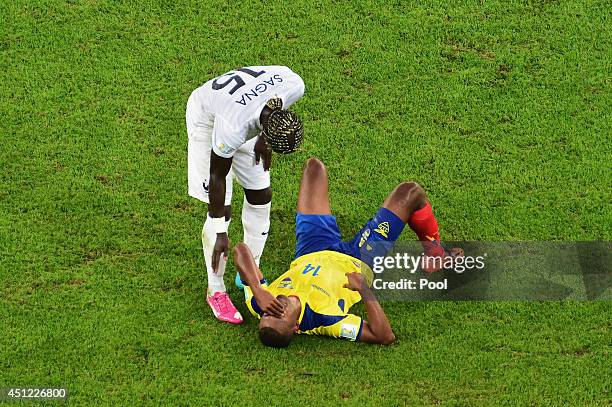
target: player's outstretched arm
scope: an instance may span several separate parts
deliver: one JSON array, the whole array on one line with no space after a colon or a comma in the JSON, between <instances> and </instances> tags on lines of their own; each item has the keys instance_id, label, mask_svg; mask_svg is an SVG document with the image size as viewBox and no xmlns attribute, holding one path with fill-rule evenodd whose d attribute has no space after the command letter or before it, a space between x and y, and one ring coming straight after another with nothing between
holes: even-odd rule
<instances>
[{"instance_id":1,"label":"player's outstretched arm","mask_svg":"<svg viewBox=\"0 0 612 407\"><path fill-rule=\"evenodd\" d=\"M233 257L235 265L239 273L241 278L253 291L261 286L260 282L263 278L262 274L254 260L251 252L246 243L240 242L233 248Z\"/></svg>"},{"instance_id":2,"label":"player's outstretched arm","mask_svg":"<svg viewBox=\"0 0 612 407\"><path fill-rule=\"evenodd\" d=\"M212 218L225 218L225 206L224 208L226 190L225 179L231 167L232 162L232 158L223 158L211 151L209 191L209 216ZM229 239L227 233L218 233L212 255L212 267L214 272L217 273L221 254L226 258L229 253Z\"/></svg>"},{"instance_id":3,"label":"player's outstretched arm","mask_svg":"<svg viewBox=\"0 0 612 407\"><path fill-rule=\"evenodd\" d=\"M345 287L359 292L364 302L368 318L368 321L364 321L360 339L360 341L369 343L389 345L395 342L396 337L393 332L391 326L385 313L360 273L351 273L347 275L348 281Z\"/></svg>"},{"instance_id":4,"label":"player's outstretched arm","mask_svg":"<svg viewBox=\"0 0 612 407\"><path fill-rule=\"evenodd\" d=\"M284 312L284 306L269 292L261 286L261 281L263 276L253 258L251 251L245 243L240 242L233 248L233 255L234 263L238 271L243 282L245 282L251 290L256 301L263 312L276 317L282 317Z\"/></svg>"}]
</instances>

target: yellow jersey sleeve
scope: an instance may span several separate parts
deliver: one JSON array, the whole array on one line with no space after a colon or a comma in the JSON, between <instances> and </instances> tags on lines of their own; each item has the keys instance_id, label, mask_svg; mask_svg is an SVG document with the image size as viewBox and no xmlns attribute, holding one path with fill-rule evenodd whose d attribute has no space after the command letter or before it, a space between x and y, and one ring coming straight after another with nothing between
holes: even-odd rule
<instances>
[{"instance_id":1,"label":"yellow jersey sleeve","mask_svg":"<svg viewBox=\"0 0 612 407\"><path fill-rule=\"evenodd\" d=\"M314 311L308 303L304 308L303 315L299 327L299 333L310 335L321 335L330 336L333 338L343 338L352 341L358 341L361 336L361 331L363 328L363 319L353 314L346 314L324 313Z\"/></svg>"},{"instance_id":2,"label":"yellow jersey sleeve","mask_svg":"<svg viewBox=\"0 0 612 407\"><path fill-rule=\"evenodd\" d=\"M330 326L324 326L316 328L312 330L313 334L329 336L331 337L347 339L351 341L359 341L361 334L363 323L362 318L353 314L347 314L345 318Z\"/></svg>"},{"instance_id":3,"label":"yellow jersey sleeve","mask_svg":"<svg viewBox=\"0 0 612 407\"><path fill-rule=\"evenodd\" d=\"M261 318L263 311L259 307L253 295L251 288L248 286L244 286L245 303L250 313L257 318ZM267 286L263 288L267 289Z\"/></svg>"}]
</instances>

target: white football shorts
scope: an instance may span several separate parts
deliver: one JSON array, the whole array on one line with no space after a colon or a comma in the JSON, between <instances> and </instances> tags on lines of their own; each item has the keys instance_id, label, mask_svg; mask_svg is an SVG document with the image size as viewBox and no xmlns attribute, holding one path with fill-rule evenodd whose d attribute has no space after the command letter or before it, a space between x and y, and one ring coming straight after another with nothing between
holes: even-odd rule
<instances>
[{"instance_id":1,"label":"white football shorts","mask_svg":"<svg viewBox=\"0 0 612 407\"><path fill-rule=\"evenodd\" d=\"M214 117L206 112L202 112L196 99L192 93L187 103L186 116L186 123L188 138L188 195L209 204L208 188L209 190L210 159L212 148L212 136ZM255 137L247 142L237 149L233 157L231 169L226 178L226 187L225 206L230 205L232 196L232 181L234 177L243 188L253 190L260 190L270 187L270 172L263 169L263 160L256 166L255 161L254 146L257 138Z\"/></svg>"}]
</instances>

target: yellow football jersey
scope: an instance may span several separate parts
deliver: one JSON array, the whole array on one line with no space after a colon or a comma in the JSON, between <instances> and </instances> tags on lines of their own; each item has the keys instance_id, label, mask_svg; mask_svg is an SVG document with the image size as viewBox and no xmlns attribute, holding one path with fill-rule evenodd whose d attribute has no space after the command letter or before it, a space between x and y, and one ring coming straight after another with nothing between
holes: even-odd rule
<instances>
[{"instance_id":1,"label":"yellow football jersey","mask_svg":"<svg viewBox=\"0 0 612 407\"><path fill-rule=\"evenodd\" d=\"M361 272L370 283L371 271L365 263L348 255L332 251L319 251L299 257L292 262L288 271L264 288L274 295L296 296L300 299L302 308L299 318L299 333L314 335L325 335L338 338L344 338L355 341L360 339L363 322L361 317L348 313L349 308L362 299L359 293L343 287L348 281L346 274L354 272ZM249 287L245 287L245 298L248 309L254 315L260 318L263 312L257 304Z\"/></svg>"}]
</instances>

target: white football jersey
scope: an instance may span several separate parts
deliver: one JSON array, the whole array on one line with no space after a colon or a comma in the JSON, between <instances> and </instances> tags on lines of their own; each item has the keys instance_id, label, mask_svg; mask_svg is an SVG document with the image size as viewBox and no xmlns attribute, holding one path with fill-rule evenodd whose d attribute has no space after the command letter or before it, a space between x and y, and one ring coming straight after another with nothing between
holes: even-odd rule
<instances>
[{"instance_id":1,"label":"white football jersey","mask_svg":"<svg viewBox=\"0 0 612 407\"><path fill-rule=\"evenodd\" d=\"M237 149L246 142L259 134L261 130L260 117L261 112L267 100L277 97L281 98L283 102L283 109L286 109L302 97L306 88L301 77L285 66L250 66L233 70L209 81L194 91L194 95L197 99L202 110L200 115L203 122L214 120L212 136L212 149L219 156L227 158L232 157Z\"/></svg>"}]
</instances>

